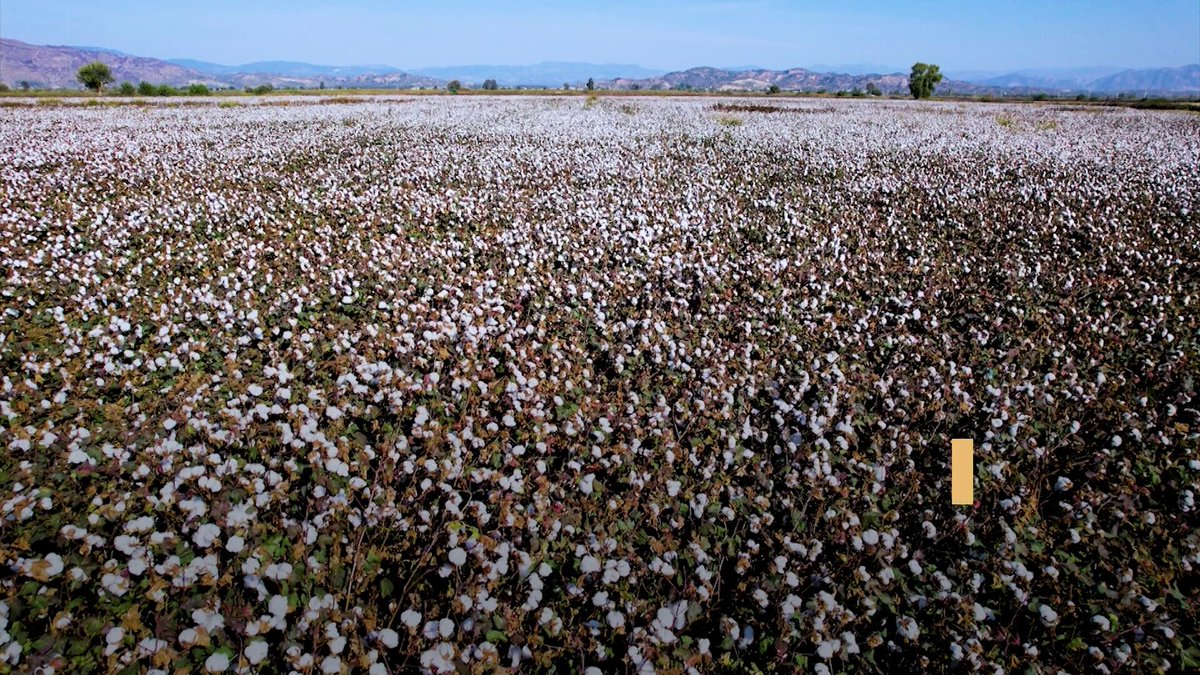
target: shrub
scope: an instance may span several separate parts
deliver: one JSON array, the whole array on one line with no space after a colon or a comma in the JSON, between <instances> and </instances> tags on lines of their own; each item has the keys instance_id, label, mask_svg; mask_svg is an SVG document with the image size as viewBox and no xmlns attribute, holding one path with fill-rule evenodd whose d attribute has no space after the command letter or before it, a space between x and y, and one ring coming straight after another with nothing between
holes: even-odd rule
<instances>
[{"instance_id":1,"label":"shrub","mask_svg":"<svg viewBox=\"0 0 1200 675\"><path fill-rule=\"evenodd\" d=\"M153 96L157 95L157 87L149 82L143 81L137 85L137 93L143 96Z\"/></svg>"},{"instance_id":2,"label":"shrub","mask_svg":"<svg viewBox=\"0 0 1200 675\"><path fill-rule=\"evenodd\" d=\"M167 84L159 84L156 89L156 95L161 96L171 96L178 95L179 91L173 87Z\"/></svg>"},{"instance_id":3,"label":"shrub","mask_svg":"<svg viewBox=\"0 0 1200 675\"><path fill-rule=\"evenodd\" d=\"M122 96L133 96L138 93L137 88L130 82L127 81L120 84L117 91Z\"/></svg>"},{"instance_id":4,"label":"shrub","mask_svg":"<svg viewBox=\"0 0 1200 675\"><path fill-rule=\"evenodd\" d=\"M210 94L209 88L203 84L196 83L188 85L186 92L188 95L197 96L205 96Z\"/></svg>"},{"instance_id":5,"label":"shrub","mask_svg":"<svg viewBox=\"0 0 1200 675\"><path fill-rule=\"evenodd\" d=\"M461 81L457 80L451 80L447 85L447 90L452 94L457 94L462 87Z\"/></svg>"}]
</instances>

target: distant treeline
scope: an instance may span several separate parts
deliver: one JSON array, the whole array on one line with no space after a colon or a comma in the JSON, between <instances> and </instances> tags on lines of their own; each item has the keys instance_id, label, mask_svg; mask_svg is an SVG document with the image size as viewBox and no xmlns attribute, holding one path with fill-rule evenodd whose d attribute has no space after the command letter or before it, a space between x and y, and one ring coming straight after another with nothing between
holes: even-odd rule
<instances>
[{"instance_id":1,"label":"distant treeline","mask_svg":"<svg viewBox=\"0 0 1200 675\"><path fill-rule=\"evenodd\" d=\"M174 96L187 95L198 96L209 95L212 91L204 84L192 84L182 88L178 88L167 84L156 84L143 81L135 85L130 82L123 82L111 91L114 95L127 96Z\"/></svg>"}]
</instances>

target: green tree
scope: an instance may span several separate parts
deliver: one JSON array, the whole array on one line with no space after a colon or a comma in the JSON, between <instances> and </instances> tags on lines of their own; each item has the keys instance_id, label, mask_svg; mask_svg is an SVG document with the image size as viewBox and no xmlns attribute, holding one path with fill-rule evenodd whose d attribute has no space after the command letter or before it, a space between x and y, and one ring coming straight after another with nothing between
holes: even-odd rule
<instances>
[{"instance_id":1,"label":"green tree","mask_svg":"<svg viewBox=\"0 0 1200 675\"><path fill-rule=\"evenodd\" d=\"M589 91L595 91L595 83L593 78L589 78L586 84L586 89Z\"/></svg>"},{"instance_id":2,"label":"green tree","mask_svg":"<svg viewBox=\"0 0 1200 675\"><path fill-rule=\"evenodd\" d=\"M869 82L866 86L866 91L868 95L875 96L880 96L884 93L882 91L875 82Z\"/></svg>"},{"instance_id":3,"label":"green tree","mask_svg":"<svg viewBox=\"0 0 1200 675\"><path fill-rule=\"evenodd\" d=\"M941 82L943 78L938 65L918 62L913 65L909 80L909 88L914 99L929 98L934 92L936 85Z\"/></svg>"},{"instance_id":4,"label":"green tree","mask_svg":"<svg viewBox=\"0 0 1200 675\"><path fill-rule=\"evenodd\" d=\"M25 91L29 91L32 87L32 83L26 80L18 81L18 86L21 90Z\"/></svg>"},{"instance_id":5,"label":"green tree","mask_svg":"<svg viewBox=\"0 0 1200 675\"><path fill-rule=\"evenodd\" d=\"M0 92L6 92L10 91L10 86L6 83L0 82Z\"/></svg>"},{"instance_id":6,"label":"green tree","mask_svg":"<svg viewBox=\"0 0 1200 675\"><path fill-rule=\"evenodd\" d=\"M142 80L137 87L138 94L145 96L154 96L158 94L158 90L156 86L151 83Z\"/></svg>"},{"instance_id":7,"label":"green tree","mask_svg":"<svg viewBox=\"0 0 1200 675\"><path fill-rule=\"evenodd\" d=\"M126 81L121 83L118 88L118 93L122 96L134 96L138 93L136 87L130 82Z\"/></svg>"},{"instance_id":8,"label":"green tree","mask_svg":"<svg viewBox=\"0 0 1200 675\"><path fill-rule=\"evenodd\" d=\"M483 90L489 90L491 91L498 90L498 84L496 80L492 79L488 79L483 82L482 87Z\"/></svg>"},{"instance_id":9,"label":"green tree","mask_svg":"<svg viewBox=\"0 0 1200 675\"><path fill-rule=\"evenodd\" d=\"M462 87L462 83L458 80L451 80L447 85L447 89L450 93L455 94L459 92Z\"/></svg>"},{"instance_id":10,"label":"green tree","mask_svg":"<svg viewBox=\"0 0 1200 675\"><path fill-rule=\"evenodd\" d=\"M768 87L767 92L768 94L772 95L780 93L781 89L777 84L772 84Z\"/></svg>"},{"instance_id":11,"label":"green tree","mask_svg":"<svg viewBox=\"0 0 1200 675\"><path fill-rule=\"evenodd\" d=\"M97 61L81 67L77 73L76 79L87 88L94 91L98 94L102 94L104 86L114 81L114 77L109 66L101 62Z\"/></svg>"},{"instance_id":12,"label":"green tree","mask_svg":"<svg viewBox=\"0 0 1200 675\"><path fill-rule=\"evenodd\" d=\"M195 96L206 96L210 94L209 88L203 84L195 83L187 86L187 94Z\"/></svg>"}]
</instances>

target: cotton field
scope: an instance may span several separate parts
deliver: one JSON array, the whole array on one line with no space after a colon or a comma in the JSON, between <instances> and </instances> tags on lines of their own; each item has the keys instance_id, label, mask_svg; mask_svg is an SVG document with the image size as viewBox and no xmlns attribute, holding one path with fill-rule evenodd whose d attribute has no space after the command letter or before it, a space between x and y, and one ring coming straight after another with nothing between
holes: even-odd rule
<instances>
[{"instance_id":1,"label":"cotton field","mask_svg":"<svg viewBox=\"0 0 1200 675\"><path fill-rule=\"evenodd\" d=\"M617 672L1156 672L1200 667L1200 130L1200 115L1086 107L826 100L716 101L710 98L471 97L354 100L274 99L225 104L0 107L0 669L16 672ZM950 438L975 439L975 507L950 505Z\"/></svg>"}]
</instances>

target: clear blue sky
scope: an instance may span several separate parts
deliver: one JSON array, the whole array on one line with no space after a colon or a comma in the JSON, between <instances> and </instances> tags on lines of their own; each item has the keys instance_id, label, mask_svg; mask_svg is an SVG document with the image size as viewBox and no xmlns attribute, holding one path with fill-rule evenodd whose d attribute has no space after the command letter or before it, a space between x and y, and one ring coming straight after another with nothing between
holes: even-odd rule
<instances>
[{"instance_id":1,"label":"clear blue sky","mask_svg":"<svg viewBox=\"0 0 1200 675\"><path fill-rule=\"evenodd\" d=\"M337 65L379 63L402 67L477 64L523 64L548 60L633 63L659 68L752 65L775 68L809 65L863 63L904 66L918 60L937 62L946 70L1112 65L1135 67L1172 66L1200 62L1200 0L662 0L595 0L584 4L557 0L420 0L416 1L324 0L0 0L0 36L41 44L100 46L158 58L185 57L230 64L261 60L295 60Z\"/></svg>"}]
</instances>

